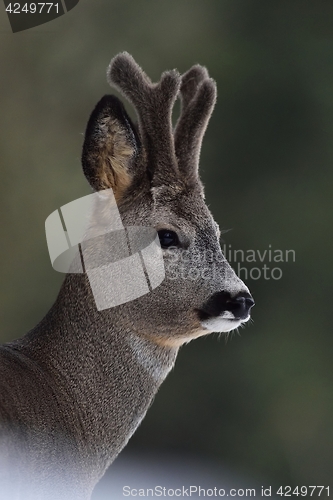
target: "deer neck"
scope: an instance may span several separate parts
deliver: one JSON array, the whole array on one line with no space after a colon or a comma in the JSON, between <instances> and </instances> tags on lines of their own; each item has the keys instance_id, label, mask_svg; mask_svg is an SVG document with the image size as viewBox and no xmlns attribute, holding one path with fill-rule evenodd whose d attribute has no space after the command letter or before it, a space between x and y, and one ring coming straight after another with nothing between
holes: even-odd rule
<instances>
[{"instance_id":1,"label":"deer neck","mask_svg":"<svg viewBox=\"0 0 333 500\"><path fill-rule=\"evenodd\" d=\"M83 456L89 453L94 461L95 471L97 462L99 470L97 475L101 475L125 445L143 418L160 385L174 364L178 349L160 346L129 327L122 314L122 306L100 312L96 310L86 278L82 275L67 275L55 304L39 325L15 345L20 353L38 366L52 386L59 405L63 408L64 420L77 414L77 418L73 423L71 432Z\"/></svg>"}]
</instances>

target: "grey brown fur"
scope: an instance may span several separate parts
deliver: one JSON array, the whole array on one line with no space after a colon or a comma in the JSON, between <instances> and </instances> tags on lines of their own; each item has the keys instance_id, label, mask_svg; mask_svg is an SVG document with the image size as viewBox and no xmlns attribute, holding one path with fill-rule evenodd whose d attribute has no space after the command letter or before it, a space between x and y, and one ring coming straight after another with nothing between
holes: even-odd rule
<instances>
[{"instance_id":1,"label":"grey brown fur","mask_svg":"<svg viewBox=\"0 0 333 500\"><path fill-rule=\"evenodd\" d=\"M97 311L87 277L68 273L54 305L41 322L23 338L2 346L0 352L0 498L26 500L51 499L88 500L95 485L124 446L142 420L160 385L174 364L179 347L190 340L213 331L230 331L248 319L251 299L247 288L235 274L221 253L218 228L204 202L203 189L198 177L198 164L202 138L215 103L216 89L205 68L196 65L181 77L176 71L164 72L159 83L153 84L128 53L122 53L113 59L108 70L108 78L135 107L138 117L138 129L134 126L117 97L106 96L98 103L88 123L82 158L84 173L94 190L113 188L124 225L141 225L176 233L179 241L172 255L164 249L166 278L160 286L138 299L104 311ZM173 132L171 123L172 108L178 95L182 101L181 115ZM205 258L208 251L215 258L213 263ZM195 280L188 276L193 270L199 271ZM96 212L91 219L99 220ZM185 251L188 259L181 259Z\"/></svg>"}]
</instances>

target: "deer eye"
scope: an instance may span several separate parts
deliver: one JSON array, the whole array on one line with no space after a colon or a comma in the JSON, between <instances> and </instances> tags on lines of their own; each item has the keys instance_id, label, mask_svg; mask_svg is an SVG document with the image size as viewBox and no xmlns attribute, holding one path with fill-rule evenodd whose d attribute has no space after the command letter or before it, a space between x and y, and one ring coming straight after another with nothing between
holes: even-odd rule
<instances>
[{"instance_id":1,"label":"deer eye","mask_svg":"<svg viewBox=\"0 0 333 500\"><path fill-rule=\"evenodd\" d=\"M174 231L166 230L161 230L157 232L159 237L160 243L162 248L166 248L178 246L179 244L179 240L177 235Z\"/></svg>"}]
</instances>

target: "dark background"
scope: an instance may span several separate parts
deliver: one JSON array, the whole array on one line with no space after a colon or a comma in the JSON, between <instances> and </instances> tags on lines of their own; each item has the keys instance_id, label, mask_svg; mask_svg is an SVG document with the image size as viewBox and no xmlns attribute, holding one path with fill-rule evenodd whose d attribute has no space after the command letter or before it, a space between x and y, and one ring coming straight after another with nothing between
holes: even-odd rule
<instances>
[{"instance_id":1,"label":"dark background","mask_svg":"<svg viewBox=\"0 0 333 500\"><path fill-rule=\"evenodd\" d=\"M44 219L58 207L90 192L80 168L82 137L91 110L103 94L110 92L105 75L109 60L119 51L128 50L154 81L165 69L177 68L182 73L196 62L207 66L218 87L218 102L203 144L201 168L208 203L220 227L231 230L223 238L235 250L295 249L296 262L241 264L248 267L281 267L282 279L246 279L256 301L252 324L225 342L216 335L197 340L182 348L174 370L165 382L144 422L130 442L129 449L193 454L222 462L233 469L268 483L280 485L332 485L333 444L332 293L331 255L333 156L333 3L321 1L197 0L136 0L109 1L83 0L69 13L45 25L13 35L4 8L0 5L0 123L1 319L1 342L19 337L38 322L54 301L63 277L51 269L44 233Z\"/></svg>"}]
</instances>

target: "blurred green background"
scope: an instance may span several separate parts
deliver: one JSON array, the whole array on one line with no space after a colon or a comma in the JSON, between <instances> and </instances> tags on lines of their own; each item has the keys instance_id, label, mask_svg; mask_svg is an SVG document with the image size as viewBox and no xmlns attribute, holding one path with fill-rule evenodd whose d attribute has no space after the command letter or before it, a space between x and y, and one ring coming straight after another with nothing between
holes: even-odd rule
<instances>
[{"instance_id":1,"label":"blurred green background","mask_svg":"<svg viewBox=\"0 0 333 500\"><path fill-rule=\"evenodd\" d=\"M102 95L110 92L105 75L109 60L119 51L128 50L155 81L165 69L175 68L183 72L196 62L207 66L218 87L218 102L203 144L201 167L207 201L221 228L232 230L223 235L225 243L235 249L295 249L295 263L243 263L242 267L281 267L282 279L246 279L256 301L252 324L227 342L215 335L197 340L182 348L175 367L158 394L141 427L130 441L129 449L186 452L214 459L268 484L288 485L333 485L333 406L332 273L333 95L333 3L321 1L205 0L131 0L113 1L82 0L71 12L50 23L12 35L4 8L0 7L0 121L1 319L1 341L18 338L37 323L53 303L63 277L50 266L44 231L44 220L55 208L91 192L79 168L84 129L92 108Z\"/></svg>"}]
</instances>

